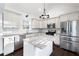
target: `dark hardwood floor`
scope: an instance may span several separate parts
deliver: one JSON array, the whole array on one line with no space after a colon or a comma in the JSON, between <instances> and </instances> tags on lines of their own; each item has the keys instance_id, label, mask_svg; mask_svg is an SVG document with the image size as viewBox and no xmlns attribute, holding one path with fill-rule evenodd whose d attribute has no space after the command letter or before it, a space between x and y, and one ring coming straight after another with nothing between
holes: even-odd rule
<instances>
[{"instance_id":1,"label":"dark hardwood floor","mask_svg":"<svg viewBox=\"0 0 79 59\"><path fill-rule=\"evenodd\" d=\"M79 54L75 52L74 52L61 48L58 46L54 44L53 46L54 48L53 49L53 53L49 56L79 56Z\"/></svg>"},{"instance_id":2,"label":"dark hardwood floor","mask_svg":"<svg viewBox=\"0 0 79 59\"><path fill-rule=\"evenodd\" d=\"M7 56L23 56L23 48L21 48L17 50L10 54L6 55Z\"/></svg>"},{"instance_id":3,"label":"dark hardwood floor","mask_svg":"<svg viewBox=\"0 0 79 59\"><path fill-rule=\"evenodd\" d=\"M53 53L49 56L79 56L79 54L78 54L74 52L69 51L59 47L60 46L58 46L54 44L53 46L54 48L53 49ZM18 50L13 53L6 55L7 56L23 56L23 48L22 48Z\"/></svg>"}]
</instances>

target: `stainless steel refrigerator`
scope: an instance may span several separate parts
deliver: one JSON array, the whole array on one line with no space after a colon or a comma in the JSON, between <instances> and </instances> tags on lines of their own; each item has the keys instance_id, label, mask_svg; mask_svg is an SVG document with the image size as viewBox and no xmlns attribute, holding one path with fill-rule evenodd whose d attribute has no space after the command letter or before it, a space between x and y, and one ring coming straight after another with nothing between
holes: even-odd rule
<instances>
[{"instance_id":1,"label":"stainless steel refrigerator","mask_svg":"<svg viewBox=\"0 0 79 59\"><path fill-rule=\"evenodd\" d=\"M71 51L79 52L79 20L74 20L76 21L69 21L61 22L60 25L61 30L60 39L60 47Z\"/></svg>"}]
</instances>

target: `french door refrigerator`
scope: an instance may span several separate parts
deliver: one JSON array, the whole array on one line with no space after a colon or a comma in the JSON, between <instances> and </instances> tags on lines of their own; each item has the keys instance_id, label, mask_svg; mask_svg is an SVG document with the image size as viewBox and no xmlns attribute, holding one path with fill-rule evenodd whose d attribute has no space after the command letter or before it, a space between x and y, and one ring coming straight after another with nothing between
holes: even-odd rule
<instances>
[{"instance_id":1,"label":"french door refrigerator","mask_svg":"<svg viewBox=\"0 0 79 59\"><path fill-rule=\"evenodd\" d=\"M60 25L61 29L60 42L60 47L71 51L79 52L79 21L77 20L73 20L75 21L69 21L61 22Z\"/></svg>"}]
</instances>

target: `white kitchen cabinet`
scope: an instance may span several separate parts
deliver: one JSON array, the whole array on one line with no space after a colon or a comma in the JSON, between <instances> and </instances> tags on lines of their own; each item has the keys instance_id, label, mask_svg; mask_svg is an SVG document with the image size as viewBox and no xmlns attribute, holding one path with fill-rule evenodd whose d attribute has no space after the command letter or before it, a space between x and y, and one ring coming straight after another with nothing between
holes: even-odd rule
<instances>
[{"instance_id":1,"label":"white kitchen cabinet","mask_svg":"<svg viewBox=\"0 0 79 59\"><path fill-rule=\"evenodd\" d=\"M36 20L32 20L32 28L47 28L47 22L44 20L40 20L34 19Z\"/></svg>"},{"instance_id":2,"label":"white kitchen cabinet","mask_svg":"<svg viewBox=\"0 0 79 59\"><path fill-rule=\"evenodd\" d=\"M47 28L47 24L51 24L56 23L56 20L54 19L47 19L43 20L33 19L31 24L32 28Z\"/></svg>"},{"instance_id":3,"label":"white kitchen cabinet","mask_svg":"<svg viewBox=\"0 0 79 59\"><path fill-rule=\"evenodd\" d=\"M53 43L52 45L53 41L52 38L54 37L50 36L49 36L42 33L37 33L39 34L32 34L32 36L28 38L28 36L25 40L24 38L23 49L23 53L24 51L23 55L26 56L49 56L53 51ZM36 35L34 38L33 35ZM39 35L40 34L42 35Z\"/></svg>"},{"instance_id":4,"label":"white kitchen cabinet","mask_svg":"<svg viewBox=\"0 0 79 59\"><path fill-rule=\"evenodd\" d=\"M47 28L47 20L41 20L40 23L40 28Z\"/></svg>"},{"instance_id":5,"label":"white kitchen cabinet","mask_svg":"<svg viewBox=\"0 0 79 59\"><path fill-rule=\"evenodd\" d=\"M78 20L79 20L79 12L75 12L71 13L60 16L60 22L67 21Z\"/></svg>"},{"instance_id":6,"label":"white kitchen cabinet","mask_svg":"<svg viewBox=\"0 0 79 59\"><path fill-rule=\"evenodd\" d=\"M31 24L32 28L39 28L40 26L40 22L37 20L32 20L32 23Z\"/></svg>"},{"instance_id":7,"label":"white kitchen cabinet","mask_svg":"<svg viewBox=\"0 0 79 59\"><path fill-rule=\"evenodd\" d=\"M22 19L21 21L22 17L21 19L21 14L18 13L11 10L9 10L5 9L3 13L4 20L3 24L5 25L2 27L7 28L10 30L11 29L19 29L22 25L21 26Z\"/></svg>"},{"instance_id":8,"label":"white kitchen cabinet","mask_svg":"<svg viewBox=\"0 0 79 59\"><path fill-rule=\"evenodd\" d=\"M14 52L14 36L6 36L8 37L3 37L4 41L4 46L3 50L4 52L3 51L4 55L6 55L10 53Z\"/></svg>"},{"instance_id":9,"label":"white kitchen cabinet","mask_svg":"<svg viewBox=\"0 0 79 59\"><path fill-rule=\"evenodd\" d=\"M67 17L68 15L68 20L72 21L73 20L79 20L79 12L75 12L75 13L68 14Z\"/></svg>"},{"instance_id":10,"label":"white kitchen cabinet","mask_svg":"<svg viewBox=\"0 0 79 59\"><path fill-rule=\"evenodd\" d=\"M68 20L68 15L64 15L60 16L60 22L63 22Z\"/></svg>"},{"instance_id":11,"label":"white kitchen cabinet","mask_svg":"<svg viewBox=\"0 0 79 59\"><path fill-rule=\"evenodd\" d=\"M58 35L54 35L53 39L55 44L58 45L60 45L60 36Z\"/></svg>"}]
</instances>

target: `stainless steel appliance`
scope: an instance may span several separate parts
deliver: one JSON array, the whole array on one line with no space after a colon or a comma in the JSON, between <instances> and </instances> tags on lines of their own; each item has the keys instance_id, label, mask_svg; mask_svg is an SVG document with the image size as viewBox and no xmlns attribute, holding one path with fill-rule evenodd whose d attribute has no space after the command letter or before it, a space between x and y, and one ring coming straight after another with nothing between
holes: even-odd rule
<instances>
[{"instance_id":1,"label":"stainless steel appliance","mask_svg":"<svg viewBox=\"0 0 79 59\"><path fill-rule=\"evenodd\" d=\"M56 33L55 24L55 23L51 24L47 24L48 33L47 31L46 34L50 35L54 35Z\"/></svg>"},{"instance_id":2,"label":"stainless steel appliance","mask_svg":"<svg viewBox=\"0 0 79 59\"><path fill-rule=\"evenodd\" d=\"M60 23L61 30L60 41L60 47L68 50L73 51L79 52L79 21L77 20L73 21L69 21L63 22Z\"/></svg>"}]
</instances>

